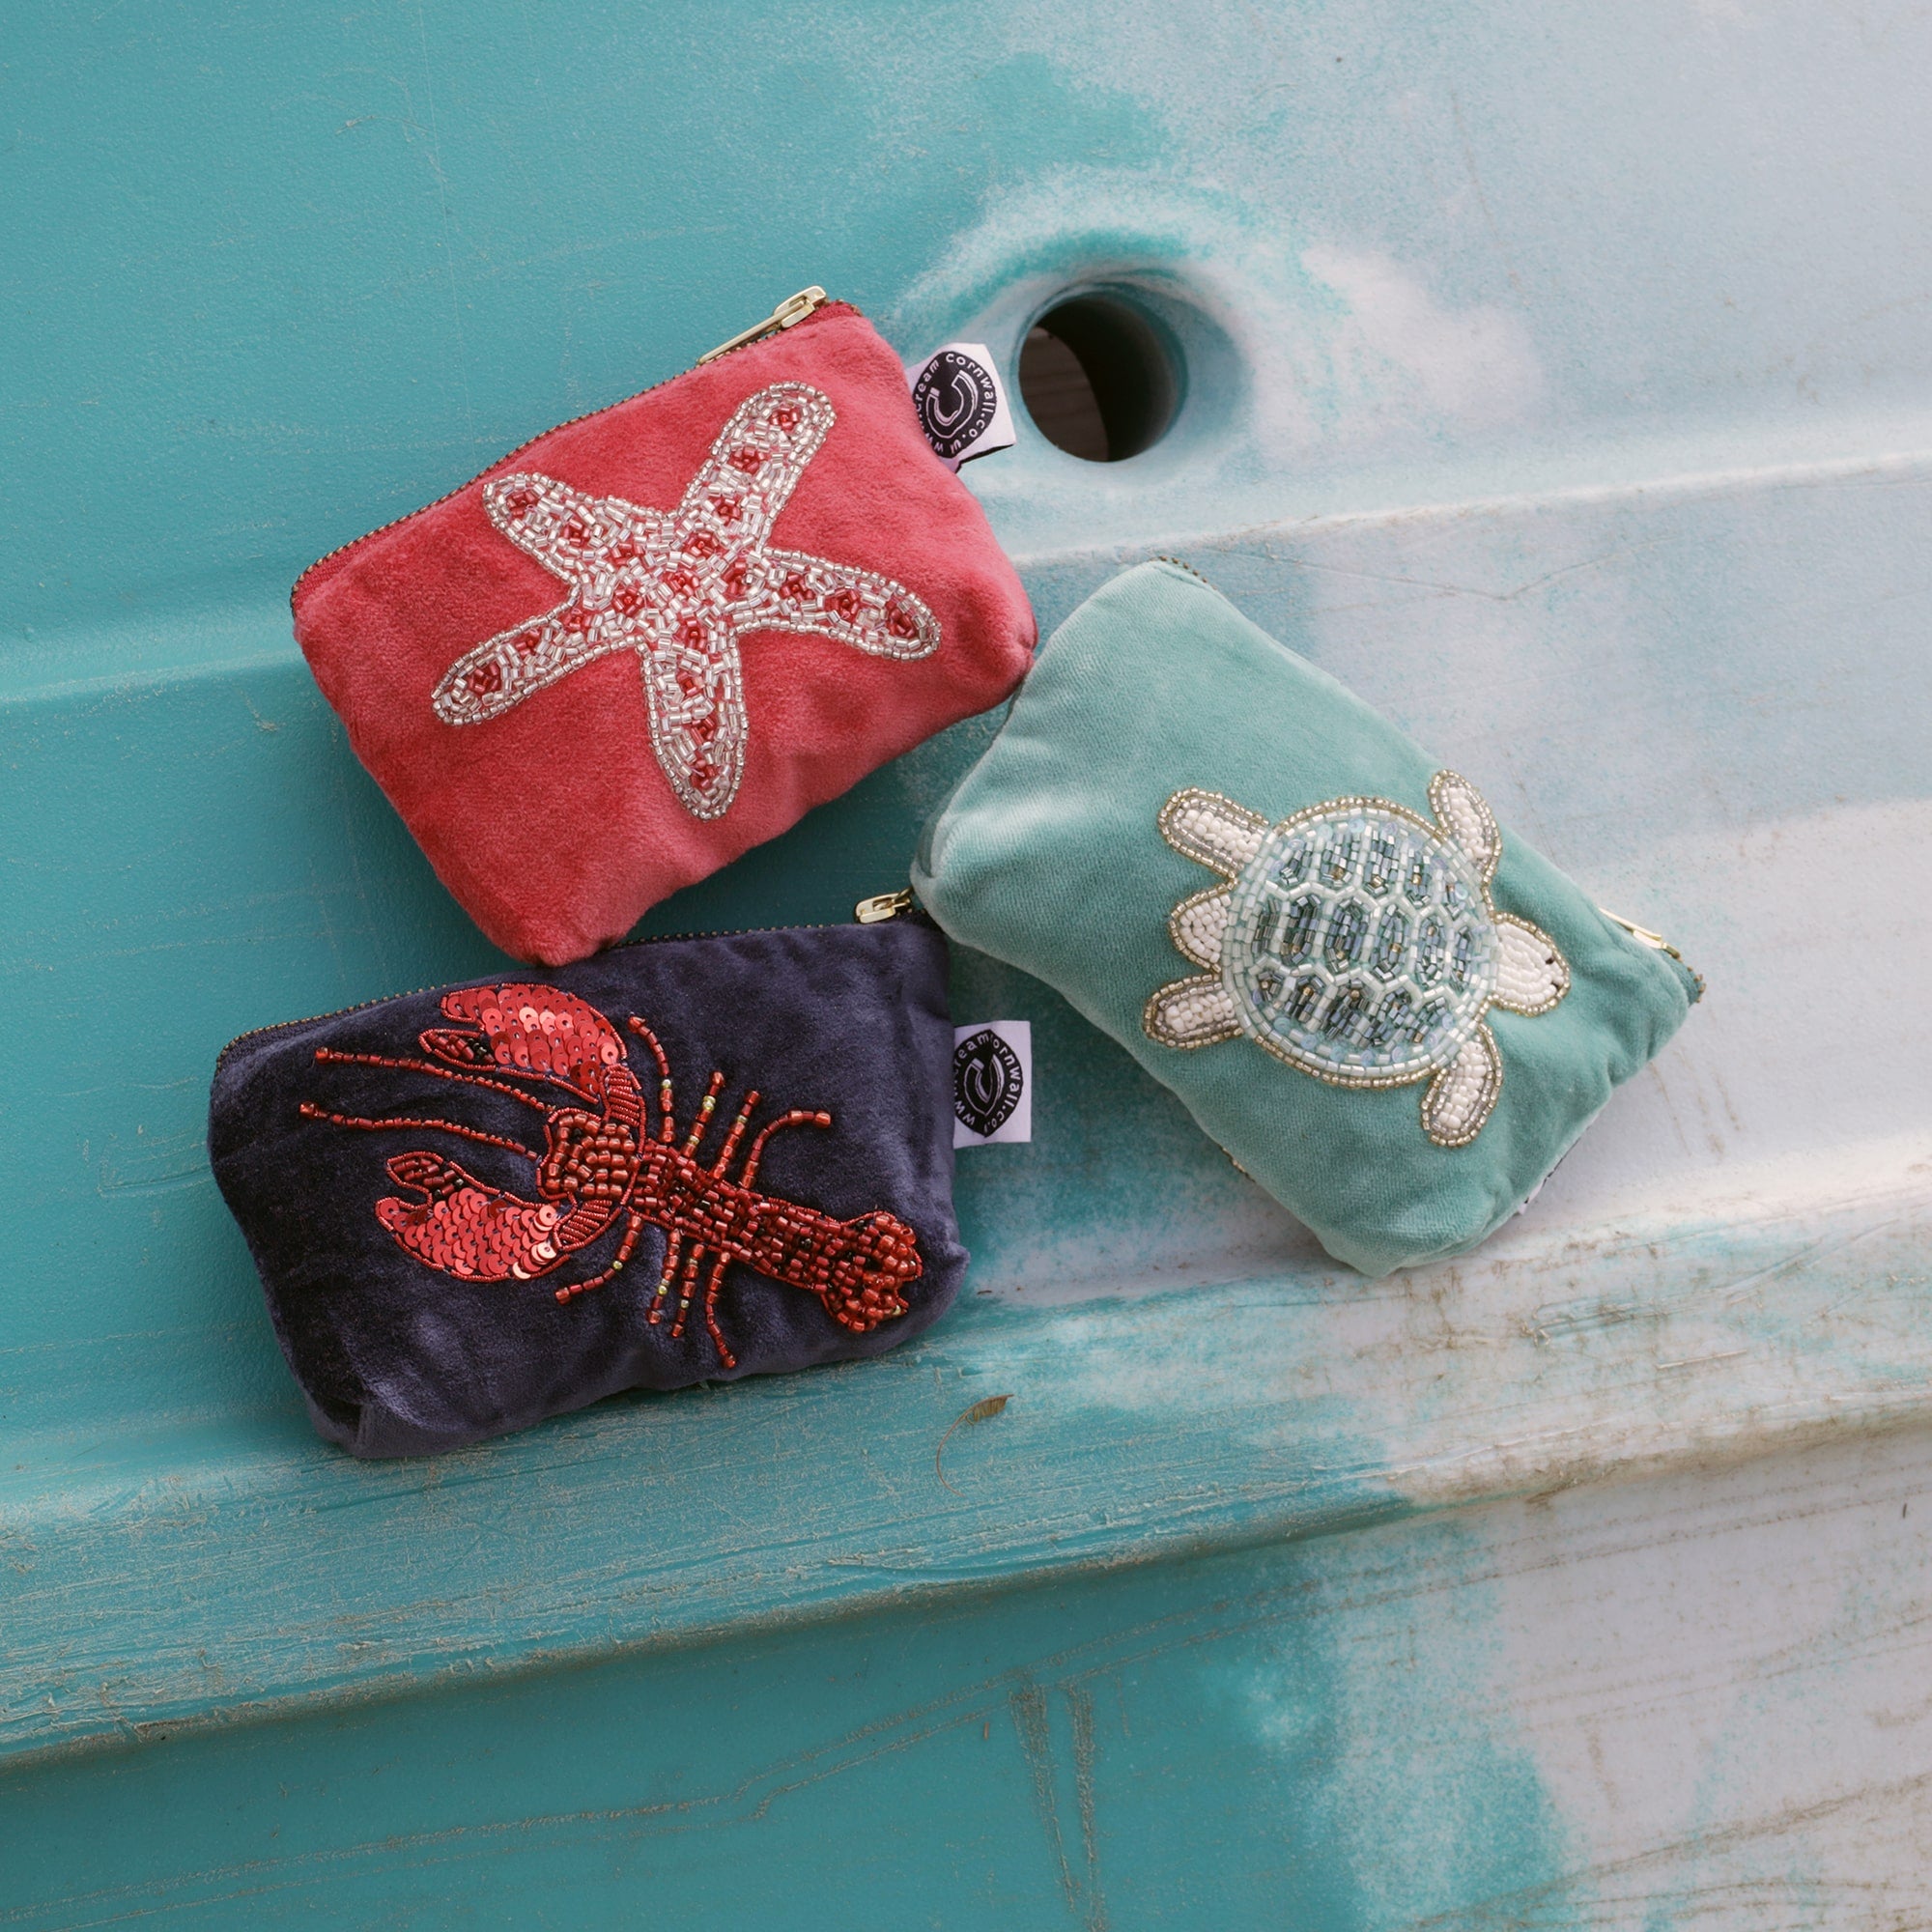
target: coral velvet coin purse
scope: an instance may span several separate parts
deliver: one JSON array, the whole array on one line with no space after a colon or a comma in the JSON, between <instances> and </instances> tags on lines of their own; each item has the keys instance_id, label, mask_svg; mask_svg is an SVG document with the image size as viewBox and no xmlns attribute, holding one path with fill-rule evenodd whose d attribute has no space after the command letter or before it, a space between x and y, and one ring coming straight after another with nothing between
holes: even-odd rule
<instances>
[{"instance_id":1,"label":"coral velvet coin purse","mask_svg":"<svg viewBox=\"0 0 1932 1932\"><path fill-rule=\"evenodd\" d=\"M245 1034L222 1051L213 1084L209 1143L214 1176L257 1264L278 1339L321 1435L363 1456L426 1455L526 1425L630 1387L664 1388L878 1353L924 1329L952 1300L966 1263L952 1209L952 1030L946 1003L946 942L930 923L916 917L869 926L780 929L626 946L538 980L498 978Z\"/></svg>"},{"instance_id":2,"label":"coral velvet coin purse","mask_svg":"<svg viewBox=\"0 0 1932 1932\"><path fill-rule=\"evenodd\" d=\"M1467 1250L1518 1210L1605 1102L1675 1033L1702 985L1663 943L1601 912L1570 880L1498 825L1477 785L1437 764L1336 681L1264 634L1191 572L1163 561L1124 572L1085 603L1045 644L1001 732L926 827L913 879L919 896L952 937L1044 979L1181 1097L1203 1128L1341 1259L1374 1276Z\"/></svg>"},{"instance_id":3,"label":"coral velvet coin purse","mask_svg":"<svg viewBox=\"0 0 1932 1932\"><path fill-rule=\"evenodd\" d=\"M897 357L862 315L809 289L683 376L541 436L441 500L321 559L293 591L296 636L355 752L397 808L446 885L489 937L515 956L555 966L620 938L649 906L773 837L888 759L1008 696L1026 668L1037 631L1026 597L976 500L926 443Z\"/></svg>"}]
</instances>

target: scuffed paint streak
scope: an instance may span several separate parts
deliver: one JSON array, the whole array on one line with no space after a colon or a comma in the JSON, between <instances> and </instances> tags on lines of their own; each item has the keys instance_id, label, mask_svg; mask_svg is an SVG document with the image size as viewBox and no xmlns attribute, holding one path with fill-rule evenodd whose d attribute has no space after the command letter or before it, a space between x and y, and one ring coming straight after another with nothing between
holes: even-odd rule
<instances>
[{"instance_id":1,"label":"scuffed paint streak","mask_svg":"<svg viewBox=\"0 0 1932 1932\"><path fill-rule=\"evenodd\" d=\"M1570 1866L1569 1833L1512 1712L1500 1598L1481 1536L1451 1525L1377 1575L1377 1588L1347 1620L1312 1618L1281 1628L1274 1643L1218 1681L1218 1695L1255 1731L1278 1779L1289 1921L1339 1932L1433 1925L1448 1912L1480 1923L1482 1903L1544 1888Z\"/></svg>"},{"instance_id":2,"label":"scuffed paint streak","mask_svg":"<svg viewBox=\"0 0 1932 1932\"><path fill-rule=\"evenodd\" d=\"M1027 1764L1036 1815L1051 1849L1065 1903L1088 1932L1107 1932L1109 1920L1100 1879L1097 1813L1095 1790L1096 1750L1092 1691L1084 1682L1070 1681L1058 1686L1071 1727L1070 1752L1081 1863L1077 1870L1071 1861L1061 1820L1060 1790L1065 1775L1052 1722L1052 1706L1047 1689L1031 1681L1016 1687L1009 1698L1013 1723Z\"/></svg>"},{"instance_id":3,"label":"scuffed paint streak","mask_svg":"<svg viewBox=\"0 0 1932 1932\"><path fill-rule=\"evenodd\" d=\"M1106 1932L1109 1922L1100 1881L1099 1836L1096 1795L1097 1753L1093 1694L1088 1686L1076 1684L1068 1687L1066 1694L1071 1724L1073 1767L1082 1849L1085 1862L1084 1895L1087 1932Z\"/></svg>"}]
</instances>

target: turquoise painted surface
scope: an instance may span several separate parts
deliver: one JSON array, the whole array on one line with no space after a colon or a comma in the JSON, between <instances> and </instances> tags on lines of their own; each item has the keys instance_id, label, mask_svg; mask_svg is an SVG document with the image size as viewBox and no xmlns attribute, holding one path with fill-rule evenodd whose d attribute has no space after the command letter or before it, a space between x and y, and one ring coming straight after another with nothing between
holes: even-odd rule
<instances>
[{"instance_id":1,"label":"turquoise painted surface","mask_svg":"<svg viewBox=\"0 0 1932 1932\"><path fill-rule=\"evenodd\" d=\"M856 3L789 7L438 6L332 14L275 5L36 12L14 22L4 83L10 132L0 307L8 336L10 553L0 599L9 630L51 631L256 589L267 604L314 554L436 494L537 429L669 373L802 281L823 279L922 343L1021 287L1108 266L1163 278L1231 351L1196 388L1191 435L1239 442L1242 499L1332 506L1340 477L1482 464L1519 483L1534 462L1604 464L1596 445L1651 437L1811 436L1860 447L1857 426L1924 410L1927 235L1917 195L1930 137L1911 107L1915 16L1898 7L1859 18L1799 5L1685 8L1656 0L1609 19L1556 22L1528 3L1413 18L1362 0L1241 14L1117 4L1073 18L991 3L883 16ZM1026 460L982 486L1047 528L1102 508L1084 535L1131 536L1119 491L1147 492L1149 474L1101 481L1037 452L1059 488L1040 494Z\"/></svg>"},{"instance_id":2,"label":"turquoise painted surface","mask_svg":"<svg viewBox=\"0 0 1932 1932\"><path fill-rule=\"evenodd\" d=\"M146 1746L118 1758L111 1779L86 1765L0 1777L8 1833L7 1924L37 1928L158 1918L222 1928L320 1922L406 1926L639 1924L853 1928L1157 1925L1265 1921L1350 1932L1465 1915L1538 1887L1557 1869L1561 1836L1530 1764L1485 1707L1506 1669L1484 1611L1484 1543L1444 1523L1417 1538L1367 1547L1341 1564L1323 1541L1140 1576L622 1662L286 1725ZM1408 1732L1399 1754L1358 1748L1392 1724ZM1448 1597L1455 1607L1418 1630L1418 1600Z\"/></svg>"},{"instance_id":3,"label":"turquoise painted surface","mask_svg":"<svg viewBox=\"0 0 1932 1932\"><path fill-rule=\"evenodd\" d=\"M1355 0L1287 10L516 7L136 7L14 19L1 79L0 993L8 1015L0 1165L0 1923L370 1923L732 1921L862 1922L1380 1925L1692 1921L1719 1880L1865 1869L1809 1824L1734 1844L1742 1791L1775 1751L1747 1709L1817 1743L1847 1700L1835 1654L1786 1705L1758 1689L1692 1734L1700 1795L1628 1856L1680 1830L1671 1889L1591 1890L1654 1776L1577 1769L1561 1671L1523 1688L1524 1610L1463 1525L1414 1512L1921 1414L1932 1383L1922 899L1931 494L1923 23L1909 9L1646 4L1605 18L1497 2L1438 19ZM962 334L1009 355L1040 301L1094 279L1126 286L1166 320L1187 359L1187 406L1169 440L1130 466L1080 467L1037 437L969 472L1052 626L1124 557L1171 550L1486 788L1501 813L1614 907L1672 931L1714 982L1692 1029L1607 1112L1527 1217L1468 1265L1369 1287L1325 1264L1135 1068L1023 976L962 957L958 1015L1034 1021L1037 1142L961 1161L974 1292L922 1349L857 1372L613 1405L439 1465L365 1470L307 1437L199 1145L213 1053L242 1028L487 969L491 959L349 755L288 639L286 584L317 553L443 490L539 428L659 379L809 280L864 303L906 353ZM975 724L914 755L653 919L658 930L830 918L901 877L915 829L988 728ZM1845 1655L1907 1615L1912 1570L1844 1568ZM1755 1597L1741 1580L1654 1638L1678 1648ZM1903 1788L1921 1767L1889 1727L1861 1751ZM991 1423L934 1446L971 1402L1014 1395ZM1605 1591L1645 1639L1649 1595ZM1835 1028L1792 1028L1830 983Z\"/></svg>"}]
</instances>

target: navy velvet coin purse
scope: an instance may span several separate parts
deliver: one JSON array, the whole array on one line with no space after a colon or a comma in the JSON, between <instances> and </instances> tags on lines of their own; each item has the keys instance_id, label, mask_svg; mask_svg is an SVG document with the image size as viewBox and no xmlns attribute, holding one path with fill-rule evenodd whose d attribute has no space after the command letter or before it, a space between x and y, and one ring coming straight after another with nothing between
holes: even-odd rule
<instances>
[{"instance_id":1,"label":"navy velvet coin purse","mask_svg":"<svg viewBox=\"0 0 1932 1932\"><path fill-rule=\"evenodd\" d=\"M667 1388L878 1353L926 1328L951 1303L966 1264L952 1208L951 1050L944 938L917 916L870 926L781 929L628 945L568 968L415 994L244 1035L222 1051L213 1083L210 1148L214 1175L257 1263L277 1335L321 1435L362 1456L424 1455L528 1425L630 1387Z\"/></svg>"}]
</instances>

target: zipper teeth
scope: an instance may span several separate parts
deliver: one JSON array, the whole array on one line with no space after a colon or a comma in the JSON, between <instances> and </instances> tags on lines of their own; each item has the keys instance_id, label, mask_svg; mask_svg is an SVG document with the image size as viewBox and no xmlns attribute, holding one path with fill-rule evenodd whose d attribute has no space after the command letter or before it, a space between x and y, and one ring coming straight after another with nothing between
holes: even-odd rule
<instances>
[{"instance_id":1,"label":"zipper teeth","mask_svg":"<svg viewBox=\"0 0 1932 1932\"><path fill-rule=\"evenodd\" d=\"M466 492L503 464L512 461L553 434L635 402L694 373L699 366L710 367L732 355L754 349L807 326L837 309L858 314L851 304L829 298L786 329L776 329L713 356L709 363L695 363L630 395L553 424L488 464L485 469L437 497L335 547L307 566L295 582L290 594L291 608L308 579L325 565L423 513L436 508Z\"/></svg>"},{"instance_id":2,"label":"zipper teeth","mask_svg":"<svg viewBox=\"0 0 1932 1932\"><path fill-rule=\"evenodd\" d=\"M233 1051L247 1041L282 1031L341 1017L386 1004L447 988L459 989L474 980L437 983L375 997L332 1010L263 1025L235 1036L220 1049L215 1065L216 1073ZM622 942L592 956L602 958L615 953L658 944L784 931L814 931L844 928L856 923L851 921L829 921L802 923L766 925L741 928L708 929L651 935ZM557 971L566 969L531 967L530 972ZM507 978L498 975L497 983L513 983Z\"/></svg>"}]
</instances>

